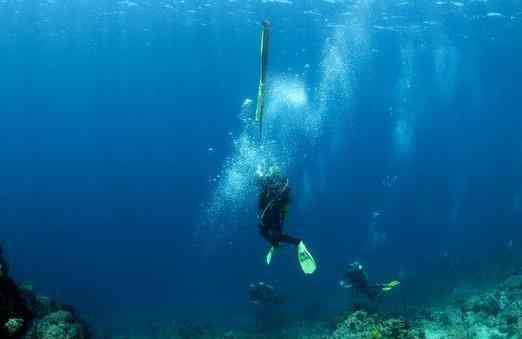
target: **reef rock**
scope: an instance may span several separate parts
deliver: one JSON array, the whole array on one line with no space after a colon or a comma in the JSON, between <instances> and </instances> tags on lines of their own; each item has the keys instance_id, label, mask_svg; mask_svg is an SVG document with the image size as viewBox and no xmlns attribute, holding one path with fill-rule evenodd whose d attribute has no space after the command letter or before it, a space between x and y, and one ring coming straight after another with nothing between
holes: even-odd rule
<instances>
[{"instance_id":1,"label":"reef rock","mask_svg":"<svg viewBox=\"0 0 522 339\"><path fill-rule=\"evenodd\" d=\"M519 275L514 275L510 277L502 284L502 288L513 291L518 291L522 292L522 274L517 274Z\"/></svg>"},{"instance_id":2,"label":"reef rock","mask_svg":"<svg viewBox=\"0 0 522 339\"><path fill-rule=\"evenodd\" d=\"M64 310L51 313L40 319L37 319L24 338L25 339L87 339L88 337L86 329L83 324L76 319L73 314Z\"/></svg>"},{"instance_id":3,"label":"reef rock","mask_svg":"<svg viewBox=\"0 0 522 339\"><path fill-rule=\"evenodd\" d=\"M363 311L358 311L351 314L338 324L336 329L328 339L423 339L424 337L423 333L415 329L411 328L407 322L401 319L391 318L384 320L376 316L371 316L367 313Z\"/></svg>"},{"instance_id":4,"label":"reef rock","mask_svg":"<svg viewBox=\"0 0 522 339\"><path fill-rule=\"evenodd\" d=\"M88 327L74 313L72 308L55 302L46 297L36 295L30 286L19 287L9 275L7 263L5 259L2 255L2 249L0 246L0 339L87 339L90 337Z\"/></svg>"}]
</instances>

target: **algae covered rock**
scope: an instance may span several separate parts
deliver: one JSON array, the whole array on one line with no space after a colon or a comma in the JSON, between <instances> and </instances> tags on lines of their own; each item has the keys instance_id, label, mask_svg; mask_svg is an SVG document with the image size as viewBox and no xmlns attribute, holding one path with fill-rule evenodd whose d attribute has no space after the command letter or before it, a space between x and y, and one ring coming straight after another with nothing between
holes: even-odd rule
<instances>
[{"instance_id":1,"label":"algae covered rock","mask_svg":"<svg viewBox=\"0 0 522 339\"><path fill-rule=\"evenodd\" d=\"M411 328L409 324L405 320L392 318L384 321L381 325L381 331L385 338L402 338L406 339L421 338L423 337L422 332L419 332Z\"/></svg>"},{"instance_id":2,"label":"algae covered rock","mask_svg":"<svg viewBox=\"0 0 522 339\"><path fill-rule=\"evenodd\" d=\"M502 287L508 290L521 290L522 292L522 274L518 274L510 277L502 284Z\"/></svg>"},{"instance_id":3,"label":"algae covered rock","mask_svg":"<svg viewBox=\"0 0 522 339\"><path fill-rule=\"evenodd\" d=\"M32 286L28 285L24 285L19 288L25 300L26 304L36 318L41 318L53 312L59 311L62 307L58 304L46 296L38 295L33 292Z\"/></svg>"},{"instance_id":4,"label":"algae covered rock","mask_svg":"<svg viewBox=\"0 0 522 339\"><path fill-rule=\"evenodd\" d=\"M86 329L83 324L76 319L73 314L64 310L51 313L41 319L36 320L32 327L27 334L24 339L87 339L88 337Z\"/></svg>"},{"instance_id":5,"label":"algae covered rock","mask_svg":"<svg viewBox=\"0 0 522 339\"><path fill-rule=\"evenodd\" d=\"M391 318L383 319L377 316L372 316L363 311L358 311L349 315L342 321L338 324L336 329L329 338L332 339L424 339L424 335L422 331L412 328L409 323L401 319Z\"/></svg>"},{"instance_id":6,"label":"algae covered rock","mask_svg":"<svg viewBox=\"0 0 522 339\"><path fill-rule=\"evenodd\" d=\"M10 318L4 325L5 329L7 330L8 334L13 335L19 332L23 327L25 322L24 319L18 318Z\"/></svg>"},{"instance_id":7,"label":"algae covered rock","mask_svg":"<svg viewBox=\"0 0 522 339\"><path fill-rule=\"evenodd\" d=\"M490 294L474 296L464 303L463 307L463 311L466 312L483 313L490 316L496 316L501 310L500 302L494 295Z\"/></svg>"},{"instance_id":8,"label":"algae covered rock","mask_svg":"<svg viewBox=\"0 0 522 339\"><path fill-rule=\"evenodd\" d=\"M375 334L376 326L373 318L369 317L367 313L363 311L357 311L350 314L344 319L337 324L336 329L330 337L330 339L340 339L344 338L349 339L355 339L370 338L371 333Z\"/></svg>"},{"instance_id":9,"label":"algae covered rock","mask_svg":"<svg viewBox=\"0 0 522 339\"><path fill-rule=\"evenodd\" d=\"M76 315L72 307L58 303L45 296L35 294L30 285L25 285L20 288L26 304L34 316L29 328L23 339L88 339L90 335L88 328L84 322Z\"/></svg>"},{"instance_id":10,"label":"algae covered rock","mask_svg":"<svg viewBox=\"0 0 522 339\"><path fill-rule=\"evenodd\" d=\"M2 248L0 245L0 339L89 339L89 333L88 329L84 322L77 317L71 307L59 304L46 297L36 295L33 291L32 286L28 285L18 286L14 280L10 277L7 262L3 256Z\"/></svg>"},{"instance_id":11,"label":"algae covered rock","mask_svg":"<svg viewBox=\"0 0 522 339\"><path fill-rule=\"evenodd\" d=\"M20 289L12 278L8 275L7 264L6 260L2 257L2 249L0 245L0 339L17 338L24 333L33 318L33 314L27 305Z\"/></svg>"}]
</instances>

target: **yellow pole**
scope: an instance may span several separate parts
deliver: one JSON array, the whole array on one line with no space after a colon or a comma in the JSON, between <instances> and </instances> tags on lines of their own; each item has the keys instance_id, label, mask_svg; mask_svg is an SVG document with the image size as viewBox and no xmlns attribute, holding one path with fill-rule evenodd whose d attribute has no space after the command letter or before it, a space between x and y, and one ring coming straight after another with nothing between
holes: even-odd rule
<instances>
[{"instance_id":1,"label":"yellow pole","mask_svg":"<svg viewBox=\"0 0 522 339\"><path fill-rule=\"evenodd\" d=\"M259 122L260 130L260 134L262 137L262 125L264 110L265 85L267 74L267 69L269 53L270 24L267 20L262 22L261 43L261 49L260 53L261 57L260 64L260 79L258 89L257 102L256 109L256 113L255 117L257 122Z\"/></svg>"}]
</instances>

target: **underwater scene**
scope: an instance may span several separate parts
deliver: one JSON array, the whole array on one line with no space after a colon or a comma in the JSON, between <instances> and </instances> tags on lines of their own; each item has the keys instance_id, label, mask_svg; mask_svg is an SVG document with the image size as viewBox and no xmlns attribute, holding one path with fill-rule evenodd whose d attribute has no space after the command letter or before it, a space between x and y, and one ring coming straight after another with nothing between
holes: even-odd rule
<instances>
[{"instance_id":1,"label":"underwater scene","mask_svg":"<svg viewBox=\"0 0 522 339\"><path fill-rule=\"evenodd\" d=\"M522 339L522 0L0 0L0 339L478 339Z\"/></svg>"}]
</instances>

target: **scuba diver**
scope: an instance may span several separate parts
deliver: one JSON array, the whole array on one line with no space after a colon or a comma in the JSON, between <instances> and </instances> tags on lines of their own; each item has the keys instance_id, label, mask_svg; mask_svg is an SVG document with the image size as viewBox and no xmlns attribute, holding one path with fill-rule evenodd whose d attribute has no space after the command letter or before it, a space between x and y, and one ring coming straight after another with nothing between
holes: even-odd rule
<instances>
[{"instance_id":1,"label":"scuba diver","mask_svg":"<svg viewBox=\"0 0 522 339\"><path fill-rule=\"evenodd\" d=\"M302 269L305 274L312 274L316 269L316 263L304 244L300 239L292 237L283 233L283 225L287 214L290 201L290 190L288 178L281 175L278 168L273 166L269 168L266 174L259 165L256 171L257 182L260 188L258 203L259 215L258 213L260 235L272 245L266 257L266 263L269 265L275 250L282 243L287 243L297 246L298 255L298 259ZM268 61L269 57L270 23L265 20L261 24L260 73L255 120L259 125L260 140L262 140L263 128L263 119L264 111Z\"/></svg>"},{"instance_id":2,"label":"scuba diver","mask_svg":"<svg viewBox=\"0 0 522 339\"><path fill-rule=\"evenodd\" d=\"M24 298L21 292L14 281L9 276L9 272L7 262L3 256L3 252L0 244L0 338L18 338L26 330L33 318L33 314L28 307Z\"/></svg>"},{"instance_id":3,"label":"scuba diver","mask_svg":"<svg viewBox=\"0 0 522 339\"><path fill-rule=\"evenodd\" d=\"M274 287L270 285L263 282L259 282L255 284L250 284L249 289L249 299L253 304L258 305L280 305L285 303L285 298L276 294Z\"/></svg>"},{"instance_id":4,"label":"scuba diver","mask_svg":"<svg viewBox=\"0 0 522 339\"><path fill-rule=\"evenodd\" d=\"M291 244L297 246L297 253L299 262L302 269L305 274L312 274L316 269L316 265L315 261L301 239L296 238L283 233L283 227L285 219L287 215L290 202L290 194L289 179L280 174L278 167L271 166L265 174L259 166L256 172L257 183L260 189L258 199L258 207L259 231L261 236L270 243L271 246L265 260L268 266L271 262L272 256L281 243Z\"/></svg>"},{"instance_id":5,"label":"scuba diver","mask_svg":"<svg viewBox=\"0 0 522 339\"><path fill-rule=\"evenodd\" d=\"M376 301L382 297L385 292L389 292L400 284L400 282L395 280L388 283L370 284L367 274L362 265L358 262L351 263L345 273L345 279L340 281L340 286L344 288L352 288L356 292L365 296L371 301Z\"/></svg>"},{"instance_id":6,"label":"scuba diver","mask_svg":"<svg viewBox=\"0 0 522 339\"><path fill-rule=\"evenodd\" d=\"M262 282L259 282L254 284L250 284L248 292L250 302L255 306L253 309L256 326L261 331L265 331L284 326L287 315L287 311L285 307L286 302L286 298L277 294L274 288L270 285Z\"/></svg>"}]
</instances>

